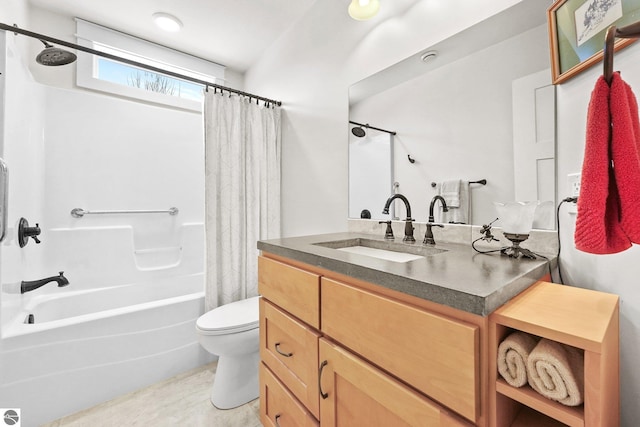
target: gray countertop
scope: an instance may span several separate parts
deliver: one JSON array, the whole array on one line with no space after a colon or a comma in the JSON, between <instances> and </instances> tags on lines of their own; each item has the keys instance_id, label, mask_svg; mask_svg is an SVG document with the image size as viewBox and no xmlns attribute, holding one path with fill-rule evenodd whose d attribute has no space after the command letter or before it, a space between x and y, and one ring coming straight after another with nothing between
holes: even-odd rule
<instances>
[{"instance_id":1,"label":"gray countertop","mask_svg":"<svg viewBox=\"0 0 640 427\"><path fill-rule=\"evenodd\" d=\"M435 247L446 251L412 261L400 263L342 251L318 245L320 243L360 238L385 242L382 236L359 233L345 232L259 241L257 246L259 250L288 258L349 276L437 303L482 316L487 315L533 284L549 271L548 262L545 258L531 259L513 259L499 253L479 254L469 245L438 243ZM412 247L422 247L422 242L415 242ZM405 244L396 239L395 243Z\"/></svg>"}]
</instances>

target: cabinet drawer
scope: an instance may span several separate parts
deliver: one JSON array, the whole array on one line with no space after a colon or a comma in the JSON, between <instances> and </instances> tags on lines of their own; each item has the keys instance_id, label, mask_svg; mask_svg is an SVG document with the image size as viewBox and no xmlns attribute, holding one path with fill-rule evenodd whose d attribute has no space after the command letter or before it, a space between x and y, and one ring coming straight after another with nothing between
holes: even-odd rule
<instances>
[{"instance_id":1,"label":"cabinet drawer","mask_svg":"<svg viewBox=\"0 0 640 427\"><path fill-rule=\"evenodd\" d=\"M320 325L319 304L319 298L320 276L265 257L260 256L258 260L259 284L259 293L267 299L315 328L319 329Z\"/></svg>"},{"instance_id":2,"label":"cabinet drawer","mask_svg":"<svg viewBox=\"0 0 640 427\"><path fill-rule=\"evenodd\" d=\"M479 412L479 334L478 327L457 321L332 280L322 278L322 331L347 347L471 421L475 422Z\"/></svg>"},{"instance_id":3,"label":"cabinet drawer","mask_svg":"<svg viewBox=\"0 0 640 427\"><path fill-rule=\"evenodd\" d=\"M286 386L311 412L315 417L319 419L318 364L318 345L319 333L313 329L280 310L266 300L260 299L260 351L261 359Z\"/></svg>"},{"instance_id":4,"label":"cabinet drawer","mask_svg":"<svg viewBox=\"0 0 640 427\"><path fill-rule=\"evenodd\" d=\"M310 427L318 427L319 425L317 421L293 395L289 392L262 362L260 365L260 416L262 424L266 427L274 427L278 426L283 427L291 426Z\"/></svg>"}]
</instances>

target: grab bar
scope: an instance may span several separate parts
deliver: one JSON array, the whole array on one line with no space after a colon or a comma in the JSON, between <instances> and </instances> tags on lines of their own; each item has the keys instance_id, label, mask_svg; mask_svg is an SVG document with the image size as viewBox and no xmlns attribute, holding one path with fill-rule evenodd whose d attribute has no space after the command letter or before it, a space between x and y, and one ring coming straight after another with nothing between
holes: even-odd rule
<instances>
[{"instance_id":1,"label":"grab bar","mask_svg":"<svg viewBox=\"0 0 640 427\"><path fill-rule=\"evenodd\" d=\"M85 215L92 214L127 214L150 213L167 213L170 215L176 215L179 213L179 209L176 207L172 207L167 210L101 210L91 211L85 210L81 208L75 208L71 210L71 216L77 218L81 218Z\"/></svg>"},{"instance_id":2,"label":"grab bar","mask_svg":"<svg viewBox=\"0 0 640 427\"><path fill-rule=\"evenodd\" d=\"M6 234L7 224L8 196L8 168L4 160L0 158L0 242L3 240Z\"/></svg>"}]
</instances>

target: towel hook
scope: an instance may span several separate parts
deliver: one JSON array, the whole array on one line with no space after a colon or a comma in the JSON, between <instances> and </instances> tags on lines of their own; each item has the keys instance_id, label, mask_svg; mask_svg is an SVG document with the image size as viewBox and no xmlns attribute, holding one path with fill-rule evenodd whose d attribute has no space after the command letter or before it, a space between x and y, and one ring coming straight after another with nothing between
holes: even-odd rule
<instances>
[{"instance_id":1,"label":"towel hook","mask_svg":"<svg viewBox=\"0 0 640 427\"><path fill-rule=\"evenodd\" d=\"M635 23L619 28L613 25L608 28L606 33L603 56L603 61L604 65L603 76L606 82L610 85L613 74L613 58L615 50L615 37L626 38L640 38L640 21L635 22Z\"/></svg>"},{"instance_id":2,"label":"towel hook","mask_svg":"<svg viewBox=\"0 0 640 427\"><path fill-rule=\"evenodd\" d=\"M610 84L612 79L613 73L613 62L615 38L616 37L617 29L615 25L611 25L607 30L605 38L604 51L604 70L603 75L606 82Z\"/></svg>"}]
</instances>

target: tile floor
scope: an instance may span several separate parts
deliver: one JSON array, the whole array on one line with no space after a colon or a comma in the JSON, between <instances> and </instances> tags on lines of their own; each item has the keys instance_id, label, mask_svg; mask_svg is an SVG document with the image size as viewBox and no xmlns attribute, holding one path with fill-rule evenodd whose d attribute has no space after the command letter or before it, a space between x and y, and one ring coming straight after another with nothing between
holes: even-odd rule
<instances>
[{"instance_id":1,"label":"tile floor","mask_svg":"<svg viewBox=\"0 0 640 427\"><path fill-rule=\"evenodd\" d=\"M259 418L259 399L255 400L238 408L227 410L220 410L211 405L209 398L210 390L216 367L215 362L196 369L189 371L143 389L135 391L48 424L42 427L119 427L134 426L145 427L149 426L158 427L181 426L198 427L203 426L212 427L262 427Z\"/></svg>"}]
</instances>

